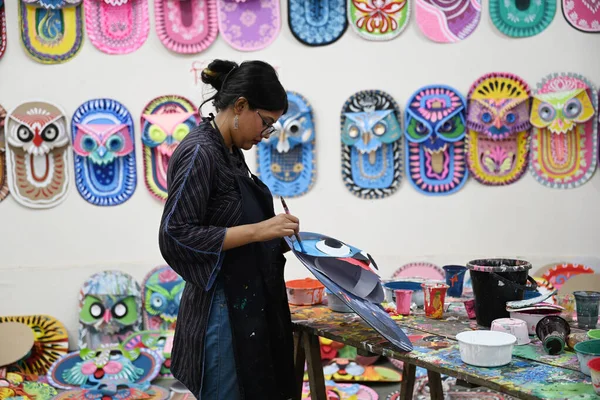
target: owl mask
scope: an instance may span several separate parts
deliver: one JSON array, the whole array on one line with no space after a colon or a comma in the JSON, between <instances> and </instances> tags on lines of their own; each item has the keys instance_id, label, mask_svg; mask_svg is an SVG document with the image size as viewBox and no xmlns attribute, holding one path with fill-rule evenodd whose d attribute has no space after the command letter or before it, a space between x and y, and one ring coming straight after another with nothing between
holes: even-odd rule
<instances>
[{"instance_id":1,"label":"owl mask","mask_svg":"<svg viewBox=\"0 0 600 400\"><path fill-rule=\"evenodd\" d=\"M88 38L94 47L107 54L128 54L140 48L147 39L150 30L148 7L148 0L83 0L86 20L86 30Z\"/></svg>"},{"instance_id":2,"label":"owl mask","mask_svg":"<svg viewBox=\"0 0 600 400\"><path fill-rule=\"evenodd\" d=\"M522 79L514 75L505 73L492 73L481 78L472 85L468 95L467 125L468 129L467 140L467 161L468 167L473 177L481 183L492 186L505 185L512 183L519 179L526 170L528 161L528 145L530 124L529 120L530 88Z\"/></svg>"},{"instance_id":3,"label":"owl mask","mask_svg":"<svg viewBox=\"0 0 600 400\"><path fill-rule=\"evenodd\" d=\"M138 348L126 351L122 346L114 345L95 350L86 349L70 353L62 357L53 364L48 373L48 380L54 387L67 390L80 388L92 390L103 390L109 393L115 393L117 388L130 387L145 390L149 387L150 381L157 377L162 361L162 357L154 351L144 348Z\"/></svg>"},{"instance_id":4,"label":"owl mask","mask_svg":"<svg viewBox=\"0 0 600 400\"><path fill-rule=\"evenodd\" d=\"M141 307L142 303L140 286L136 280L128 274L118 271L105 271L91 276L84 284L80 292L79 309L79 349L96 349L102 346L120 344L129 334L142 329L142 320Z\"/></svg>"},{"instance_id":5,"label":"owl mask","mask_svg":"<svg viewBox=\"0 0 600 400\"><path fill-rule=\"evenodd\" d=\"M402 351L411 351L413 347L410 341L402 330L383 309L380 304L385 298L379 277L375 271L377 267L372 257L368 254L352 246L333 238L318 233L300 232L299 235L302 241L302 247L295 239L285 238L288 245L294 254L323 285L388 340Z\"/></svg>"},{"instance_id":6,"label":"owl mask","mask_svg":"<svg viewBox=\"0 0 600 400\"><path fill-rule=\"evenodd\" d=\"M400 141L402 133L400 125L401 118L399 108L393 98L385 92L373 90L359 92L349 98L343 107L341 117L342 163L342 174L345 185L356 196L369 199L389 197L396 190L400 180L401 168L401 150Z\"/></svg>"},{"instance_id":7,"label":"owl mask","mask_svg":"<svg viewBox=\"0 0 600 400\"><path fill-rule=\"evenodd\" d=\"M312 186L316 178L315 141L315 131L312 114L312 109L306 99L294 92L288 92L288 111L274 124L275 132L267 139L262 140L258 147L257 156L258 174L274 195L289 197L295 197L306 193Z\"/></svg>"},{"instance_id":8,"label":"owl mask","mask_svg":"<svg viewBox=\"0 0 600 400\"><path fill-rule=\"evenodd\" d=\"M71 59L80 51L83 41L83 17L82 0L19 0L19 15L21 30L21 38L26 51L30 57L41 63L50 64L61 63Z\"/></svg>"},{"instance_id":9,"label":"owl mask","mask_svg":"<svg viewBox=\"0 0 600 400\"><path fill-rule=\"evenodd\" d=\"M178 314L181 297L185 286L185 280L168 266L161 266L154 269L145 277L143 285L144 296L144 312L143 317L144 329L151 330L174 330Z\"/></svg>"},{"instance_id":10,"label":"owl mask","mask_svg":"<svg viewBox=\"0 0 600 400\"><path fill-rule=\"evenodd\" d=\"M141 120L145 178L146 184L151 193L159 199L165 201L167 197L167 171L170 158L177 146L199 122L199 116L194 105L185 97L170 95L159 97L151 101L143 110Z\"/></svg>"},{"instance_id":11,"label":"owl mask","mask_svg":"<svg viewBox=\"0 0 600 400\"><path fill-rule=\"evenodd\" d=\"M581 185L590 179L596 169L597 159L597 91L587 79L579 75L562 73L548 76L540 82L533 99L530 120L533 126L531 143L530 170L537 181L547 186L555 188L573 188Z\"/></svg>"},{"instance_id":12,"label":"owl mask","mask_svg":"<svg viewBox=\"0 0 600 400\"><path fill-rule=\"evenodd\" d=\"M5 138L4 128L5 124L6 112L2 106L0 106L0 202L5 199L9 192L8 182L6 174L6 161Z\"/></svg>"},{"instance_id":13,"label":"owl mask","mask_svg":"<svg viewBox=\"0 0 600 400\"><path fill-rule=\"evenodd\" d=\"M510 37L529 37L537 35L546 29L554 19L556 12L556 0L490 0L489 5L489 11L492 22L500 32Z\"/></svg>"},{"instance_id":14,"label":"owl mask","mask_svg":"<svg viewBox=\"0 0 600 400\"><path fill-rule=\"evenodd\" d=\"M440 195L453 193L461 188L467 180L468 174L465 161L465 149L464 140L466 133L466 124L465 120L466 104L459 92L452 88L434 85L421 88L410 98L405 113L405 155L407 162L407 172L409 181L420 192L431 195Z\"/></svg>"},{"instance_id":15,"label":"owl mask","mask_svg":"<svg viewBox=\"0 0 600 400\"><path fill-rule=\"evenodd\" d=\"M58 107L47 102L36 101L21 104L8 114L5 124L7 175L10 191L18 202L24 206L32 208L48 208L56 206L65 200L70 186L69 168L70 164L70 143L66 127L66 120L64 112Z\"/></svg>"},{"instance_id":16,"label":"owl mask","mask_svg":"<svg viewBox=\"0 0 600 400\"><path fill-rule=\"evenodd\" d=\"M109 99L94 99L83 104L74 113L71 125L75 168L75 179L79 193L85 200L95 205L106 206L118 205L128 200L135 191L137 178L135 164L134 131L132 118L128 110L117 101Z\"/></svg>"}]
</instances>

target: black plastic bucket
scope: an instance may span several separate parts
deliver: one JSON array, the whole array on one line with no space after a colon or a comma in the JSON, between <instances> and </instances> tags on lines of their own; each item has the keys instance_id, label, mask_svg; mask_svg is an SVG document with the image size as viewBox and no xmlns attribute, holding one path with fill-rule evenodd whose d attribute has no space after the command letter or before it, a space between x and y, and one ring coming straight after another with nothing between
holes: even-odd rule
<instances>
[{"instance_id":1,"label":"black plastic bucket","mask_svg":"<svg viewBox=\"0 0 600 400\"><path fill-rule=\"evenodd\" d=\"M470 272L475 302L476 321L480 325L489 327L494 319L509 317L509 312L505 310L507 301L523 300L525 291L537 291L537 282L527 274L532 267L528 261L509 259L482 259L471 261L466 265ZM532 285L525 285L529 279Z\"/></svg>"}]
</instances>

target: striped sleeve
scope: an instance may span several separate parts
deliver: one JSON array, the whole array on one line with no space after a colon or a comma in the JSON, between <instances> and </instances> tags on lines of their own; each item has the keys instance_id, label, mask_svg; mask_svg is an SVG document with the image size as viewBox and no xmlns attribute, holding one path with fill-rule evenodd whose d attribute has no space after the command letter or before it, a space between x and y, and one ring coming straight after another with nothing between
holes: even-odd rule
<instances>
[{"instance_id":1,"label":"striped sleeve","mask_svg":"<svg viewBox=\"0 0 600 400\"><path fill-rule=\"evenodd\" d=\"M193 146L187 146L171 159L168 184L168 196L163 213L160 227L159 240L160 249L163 257L170 266L188 282L208 290L212 287L222 262L222 248L227 227L209 226L205 225L207 207L210 197L216 166L213 158L208 150L199 144Z\"/></svg>"}]
</instances>

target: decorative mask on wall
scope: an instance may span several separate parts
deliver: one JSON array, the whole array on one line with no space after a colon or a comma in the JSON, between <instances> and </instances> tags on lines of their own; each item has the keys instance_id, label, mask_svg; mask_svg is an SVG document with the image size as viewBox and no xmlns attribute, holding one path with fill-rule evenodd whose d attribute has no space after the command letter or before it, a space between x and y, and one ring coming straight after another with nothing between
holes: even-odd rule
<instances>
[{"instance_id":1,"label":"decorative mask on wall","mask_svg":"<svg viewBox=\"0 0 600 400\"><path fill-rule=\"evenodd\" d=\"M218 32L216 0L155 0L155 12L156 30L160 40L168 49L176 53L189 54L199 53L205 50L215 41Z\"/></svg>"},{"instance_id":2,"label":"decorative mask on wall","mask_svg":"<svg viewBox=\"0 0 600 400\"><path fill-rule=\"evenodd\" d=\"M125 54L133 52L142 46L147 39L150 27L148 9L148 0L83 0L86 20L86 31L90 41L97 49L108 54Z\"/></svg>"},{"instance_id":3,"label":"decorative mask on wall","mask_svg":"<svg viewBox=\"0 0 600 400\"><path fill-rule=\"evenodd\" d=\"M600 33L600 2L597 0L561 0L562 9L563 15L570 25L574 28L583 32L592 33Z\"/></svg>"},{"instance_id":4,"label":"decorative mask on wall","mask_svg":"<svg viewBox=\"0 0 600 400\"><path fill-rule=\"evenodd\" d=\"M83 17L82 0L19 0L19 8L20 34L25 50L30 57L41 63L52 64L65 62L73 58L80 51L83 41Z\"/></svg>"},{"instance_id":5,"label":"decorative mask on wall","mask_svg":"<svg viewBox=\"0 0 600 400\"><path fill-rule=\"evenodd\" d=\"M6 198L9 192L8 182L7 178L6 167L6 149L4 126L5 126L6 112L4 108L0 105L0 202Z\"/></svg>"},{"instance_id":6,"label":"decorative mask on wall","mask_svg":"<svg viewBox=\"0 0 600 400\"><path fill-rule=\"evenodd\" d=\"M458 91L450 87L438 85L431 85L420 89L409 99L405 113L405 154L408 178L412 185L420 192L431 195L441 195L453 193L461 188L467 180L468 176L465 159L465 147L464 140L466 133L465 115L466 111L466 102Z\"/></svg>"},{"instance_id":7,"label":"decorative mask on wall","mask_svg":"<svg viewBox=\"0 0 600 400\"><path fill-rule=\"evenodd\" d=\"M162 361L162 357L154 351L144 348L138 348L127 351L120 346L111 346L95 350L85 349L67 354L55 362L50 369L47 376L49 383L56 388L68 390L80 388L96 390L103 389L106 393L115 392L118 387L128 387L146 390L150 385L150 381L157 377Z\"/></svg>"},{"instance_id":8,"label":"decorative mask on wall","mask_svg":"<svg viewBox=\"0 0 600 400\"><path fill-rule=\"evenodd\" d=\"M67 131L65 113L59 107L45 102L35 101L21 104L8 114L5 124L7 172L9 188L16 201L24 206L32 208L48 208L56 206L65 200L70 186L69 166L71 162L70 157L70 143Z\"/></svg>"},{"instance_id":9,"label":"decorative mask on wall","mask_svg":"<svg viewBox=\"0 0 600 400\"><path fill-rule=\"evenodd\" d=\"M6 31L6 22L5 11L4 0L0 0L0 58L3 56L6 49L7 42Z\"/></svg>"},{"instance_id":10,"label":"decorative mask on wall","mask_svg":"<svg viewBox=\"0 0 600 400\"><path fill-rule=\"evenodd\" d=\"M288 111L273 126L277 129L268 139L264 139L258 144L257 159L257 173L275 196L293 197L305 194L312 186L316 178L315 137L315 129L313 121L312 108L306 99L297 93L288 91Z\"/></svg>"},{"instance_id":11,"label":"decorative mask on wall","mask_svg":"<svg viewBox=\"0 0 600 400\"><path fill-rule=\"evenodd\" d=\"M422 33L428 38L433 41L441 43L451 43L463 40L472 34L479 24L481 15L481 0L415 0L415 11L417 24Z\"/></svg>"},{"instance_id":12,"label":"decorative mask on wall","mask_svg":"<svg viewBox=\"0 0 600 400\"><path fill-rule=\"evenodd\" d=\"M85 200L93 204L101 206L112 206L121 204L129 199L135 191L137 180L135 156L133 120L128 110L119 102L109 99L94 99L84 103L74 113L71 124L75 169L75 179L78 191Z\"/></svg>"},{"instance_id":13,"label":"decorative mask on wall","mask_svg":"<svg viewBox=\"0 0 600 400\"><path fill-rule=\"evenodd\" d=\"M506 73L492 73L484 76L473 84L468 95L468 103L467 122L468 132L466 141L467 149L467 161L469 169L474 178L482 184L494 186L511 184L520 178L527 168L529 150L528 145L530 124L529 120L530 90L528 85L520 78L515 75Z\"/></svg>"},{"instance_id":14,"label":"decorative mask on wall","mask_svg":"<svg viewBox=\"0 0 600 400\"><path fill-rule=\"evenodd\" d=\"M490 16L493 23L500 32L510 37L528 37L536 35L545 30L550 24L554 18L556 13L556 0L490 0L489 5Z\"/></svg>"},{"instance_id":15,"label":"decorative mask on wall","mask_svg":"<svg viewBox=\"0 0 600 400\"><path fill-rule=\"evenodd\" d=\"M122 345L125 350L132 350L138 348L146 348L154 351L157 353L162 355L163 361L159 374L159 377L166 378L174 378L170 370L171 364L171 351L174 334L173 330L166 331L154 330L147 330L134 333L124 340Z\"/></svg>"},{"instance_id":16,"label":"decorative mask on wall","mask_svg":"<svg viewBox=\"0 0 600 400\"><path fill-rule=\"evenodd\" d=\"M294 37L302 43L311 46L321 46L330 44L336 41L343 35L347 28L346 7L346 1L342 0L288 0L288 16L290 29Z\"/></svg>"},{"instance_id":17,"label":"decorative mask on wall","mask_svg":"<svg viewBox=\"0 0 600 400\"><path fill-rule=\"evenodd\" d=\"M142 112L141 122L144 157L144 167L146 184L151 193L156 197L164 201L167 197L167 174L168 163L176 147L199 122L199 116L196 108L191 101L181 96L168 95L156 98L147 105Z\"/></svg>"},{"instance_id":18,"label":"decorative mask on wall","mask_svg":"<svg viewBox=\"0 0 600 400\"><path fill-rule=\"evenodd\" d=\"M390 40L396 37L403 32L407 25L410 18L410 2L407 0L390 0L386 1L370 0L350 0L347 2L348 12L348 21L353 30L364 39L377 41L382 40Z\"/></svg>"},{"instance_id":19,"label":"decorative mask on wall","mask_svg":"<svg viewBox=\"0 0 600 400\"><path fill-rule=\"evenodd\" d=\"M93 275L86 281L80 291L79 306L79 349L96 349L103 346L118 345L131 333L142 329L142 307L141 290L137 281L128 274L118 271L104 271Z\"/></svg>"},{"instance_id":20,"label":"decorative mask on wall","mask_svg":"<svg viewBox=\"0 0 600 400\"><path fill-rule=\"evenodd\" d=\"M53 363L68 352L68 334L66 328L61 322L50 316L44 315L32 315L28 316L4 316L0 317L0 323L9 322L16 322L24 324L30 327L33 332L34 340L34 344L29 354L17 362L9 366L6 370L26 374L45 375Z\"/></svg>"},{"instance_id":21,"label":"decorative mask on wall","mask_svg":"<svg viewBox=\"0 0 600 400\"><path fill-rule=\"evenodd\" d=\"M401 146L402 129L400 124L401 116L398 105L390 95L382 91L374 90L367 90L356 93L347 100L343 107L341 115L342 165L342 174L345 185L356 196L367 199L384 198L394 193L399 185L402 167Z\"/></svg>"},{"instance_id":22,"label":"decorative mask on wall","mask_svg":"<svg viewBox=\"0 0 600 400\"><path fill-rule=\"evenodd\" d=\"M383 336L402 351L411 351L413 347L410 341L402 330L383 309L380 303L384 300L384 294L379 277L375 271L377 267L372 257L368 254L352 246L333 238L321 234L308 232L299 232L302 242L301 246L297 240L286 237L286 242L294 254L321 283Z\"/></svg>"},{"instance_id":23,"label":"decorative mask on wall","mask_svg":"<svg viewBox=\"0 0 600 400\"><path fill-rule=\"evenodd\" d=\"M562 73L549 75L539 83L533 98L530 120L533 126L531 138L530 170L536 180L544 185L555 188L572 188L577 187L588 181L596 170L598 141L597 134L598 125L596 112L598 107L597 98L598 92L588 80L580 75Z\"/></svg>"},{"instance_id":24,"label":"decorative mask on wall","mask_svg":"<svg viewBox=\"0 0 600 400\"><path fill-rule=\"evenodd\" d=\"M174 330L175 328L181 298L186 281L167 265L155 268L145 276L143 286L144 310L143 319L144 329L149 330Z\"/></svg>"},{"instance_id":25,"label":"decorative mask on wall","mask_svg":"<svg viewBox=\"0 0 600 400\"><path fill-rule=\"evenodd\" d=\"M219 34L223 40L236 50L245 51L255 51L265 48L273 42L277 37L280 31L281 22L280 13L280 0L217 0L218 8L218 26Z\"/></svg>"}]
</instances>

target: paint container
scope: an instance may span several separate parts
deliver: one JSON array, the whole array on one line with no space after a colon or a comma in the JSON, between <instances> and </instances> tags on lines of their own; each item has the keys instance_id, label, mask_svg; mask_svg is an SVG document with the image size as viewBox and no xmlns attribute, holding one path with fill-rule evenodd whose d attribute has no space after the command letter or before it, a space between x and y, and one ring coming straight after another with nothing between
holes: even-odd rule
<instances>
[{"instance_id":1,"label":"paint container","mask_svg":"<svg viewBox=\"0 0 600 400\"><path fill-rule=\"evenodd\" d=\"M505 365L511 363L513 349L517 340L514 335L502 332L479 330L474 331L467 331L457 334L456 338L459 343L459 348L461 359L464 363L480 367L496 367Z\"/></svg>"},{"instance_id":2,"label":"paint container","mask_svg":"<svg viewBox=\"0 0 600 400\"><path fill-rule=\"evenodd\" d=\"M508 259L481 259L469 261L466 266L470 270L475 300L477 324L484 326L491 327L491 322L496 319L509 317L505 302L519 300L523 300L525 290L537 291L537 284L534 279L528 276L528 272L532 267L530 263L524 260ZM531 282L531 286L526 285L527 280Z\"/></svg>"},{"instance_id":3,"label":"paint container","mask_svg":"<svg viewBox=\"0 0 600 400\"><path fill-rule=\"evenodd\" d=\"M579 328L586 329L591 329L596 328L598 322L600 301L600 292L594 291L575 291L573 294L576 300L577 320Z\"/></svg>"},{"instance_id":4,"label":"paint container","mask_svg":"<svg viewBox=\"0 0 600 400\"><path fill-rule=\"evenodd\" d=\"M328 290L325 290L327 302L327 306L333 311L337 312L348 313L355 312L351 308L346 305L340 298Z\"/></svg>"},{"instance_id":5,"label":"paint container","mask_svg":"<svg viewBox=\"0 0 600 400\"><path fill-rule=\"evenodd\" d=\"M446 277L446 283L449 287L447 291L448 296L453 297L461 297L463 290L464 276L467 270L467 268L463 266L455 265L448 265L443 267Z\"/></svg>"},{"instance_id":6,"label":"paint container","mask_svg":"<svg viewBox=\"0 0 600 400\"><path fill-rule=\"evenodd\" d=\"M600 396L600 358L595 358L591 360L590 360L587 365L590 370L591 374L592 382L594 389L597 395Z\"/></svg>"},{"instance_id":7,"label":"paint container","mask_svg":"<svg viewBox=\"0 0 600 400\"><path fill-rule=\"evenodd\" d=\"M399 290L395 290L396 304L396 312L401 315L410 315L410 309L412 301L412 297L413 291L406 289L401 289Z\"/></svg>"},{"instance_id":8,"label":"paint container","mask_svg":"<svg viewBox=\"0 0 600 400\"><path fill-rule=\"evenodd\" d=\"M586 333L580 332L576 332L578 333L572 333L568 335L566 344L569 349L573 351L574 351L574 346L578 343L589 340Z\"/></svg>"},{"instance_id":9,"label":"paint container","mask_svg":"<svg viewBox=\"0 0 600 400\"><path fill-rule=\"evenodd\" d=\"M319 304L322 302L324 293L324 285L319 282L318 280L310 278L303 278L305 279L300 279L288 281L286 283L288 302L293 305L298 305L302 306Z\"/></svg>"},{"instance_id":10,"label":"paint container","mask_svg":"<svg viewBox=\"0 0 600 400\"><path fill-rule=\"evenodd\" d=\"M413 292L412 301L419 307L424 307L424 293L421 285L424 281L416 279L414 280L406 280L390 281L383 284L384 289L386 293L386 300L389 296L389 302L395 303L396 299L395 294L395 290L412 290Z\"/></svg>"},{"instance_id":11,"label":"paint container","mask_svg":"<svg viewBox=\"0 0 600 400\"><path fill-rule=\"evenodd\" d=\"M568 322L563 318L559 316L548 316L543 318L537 323L536 330L537 337L542 341L544 350L548 355L555 355L563 352L567 338L571 331Z\"/></svg>"},{"instance_id":12,"label":"paint container","mask_svg":"<svg viewBox=\"0 0 600 400\"><path fill-rule=\"evenodd\" d=\"M561 317L565 319L565 320L569 322L574 320L575 311L576 303L575 298L573 294L566 294L562 295L556 295L556 304L563 307L564 311L561 313Z\"/></svg>"},{"instance_id":13,"label":"paint container","mask_svg":"<svg viewBox=\"0 0 600 400\"><path fill-rule=\"evenodd\" d=\"M515 336L517 340L516 345L524 345L530 343L530 339L528 333L527 327L525 322L521 320L517 319L509 318L502 318L493 321L490 330L500 332L511 334Z\"/></svg>"},{"instance_id":14,"label":"paint container","mask_svg":"<svg viewBox=\"0 0 600 400\"><path fill-rule=\"evenodd\" d=\"M600 329L592 329L587 332L587 336L590 340L595 339L600 339Z\"/></svg>"},{"instance_id":15,"label":"paint container","mask_svg":"<svg viewBox=\"0 0 600 400\"><path fill-rule=\"evenodd\" d=\"M426 317L434 319L440 319L443 317L445 297L449 286L443 283L423 283L422 286L424 293L424 305Z\"/></svg>"},{"instance_id":16,"label":"paint container","mask_svg":"<svg viewBox=\"0 0 600 400\"><path fill-rule=\"evenodd\" d=\"M469 319L474 319L476 318L475 305L475 301L474 299L470 299L463 302L465 308Z\"/></svg>"},{"instance_id":17,"label":"paint container","mask_svg":"<svg viewBox=\"0 0 600 400\"><path fill-rule=\"evenodd\" d=\"M587 364L592 359L600 357L600 339L595 339L578 343L573 347L576 353L580 364L580 368L581 372L589 376L591 375L590 370Z\"/></svg>"},{"instance_id":18,"label":"paint container","mask_svg":"<svg viewBox=\"0 0 600 400\"><path fill-rule=\"evenodd\" d=\"M535 310L519 311L511 311L509 314L511 319L512 318L520 319L526 322L528 330L528 335L536 335L536 327L539 321L543 318L547 316L559 316L561 311L550 309L533 309Z\"/></svg>"}]
</instances>

